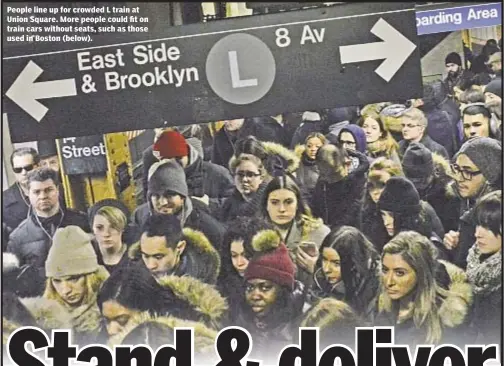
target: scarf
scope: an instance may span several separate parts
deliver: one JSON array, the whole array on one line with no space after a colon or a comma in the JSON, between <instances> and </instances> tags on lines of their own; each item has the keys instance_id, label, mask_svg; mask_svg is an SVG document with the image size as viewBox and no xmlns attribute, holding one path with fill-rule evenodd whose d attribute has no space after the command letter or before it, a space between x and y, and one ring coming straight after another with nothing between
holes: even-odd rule
<instances>
[{"instance_id":1,"label":"scarf","mask_svg":"<svg viewBox=\"0 0 504 366\"><path fill-rule=\"evenodd\" d=\"M467 259L467 268L466 272L470 283L472 284L474 293L481 296L485 296L500 289L502 285L502 249L485 260L480 262L481 253L476 244L469 249L469 253Z\"/></svg>"},{"instance_id":2,"label":"scarf","mask_svg":"<svg viewBox=\"0 0 504 366\"><path fill-rule=\"evenodd\" d=\"M303 165L308 166L312 166L316 165L316 160L314 159L309 158L306 154L307 153L303 153L302 156L302 161Z\"/></svg>"}]
</instances>

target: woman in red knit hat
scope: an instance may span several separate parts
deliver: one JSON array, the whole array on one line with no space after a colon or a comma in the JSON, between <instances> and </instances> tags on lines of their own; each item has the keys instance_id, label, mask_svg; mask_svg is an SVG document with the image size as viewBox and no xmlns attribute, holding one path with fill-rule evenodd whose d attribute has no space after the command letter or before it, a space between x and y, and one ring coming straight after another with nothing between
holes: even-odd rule
<instances>
[{"instance_id":1,"label":"woman in red knit hat","mask_svg":"<svg viewBox=\"0 0 504 366\"><path fill-rule=\"evenodd\" d=\"M274 230L264 230L257 233L252 240L252 246L256 252L250 261L244 275L246 281L245 300L235 325L241 326L250 332L253 340L253 350L261 352L261 359L275 356L284 346L289 344L296 338L306 294L304 287L301 283L295 280L295 266L290 257L288 249L282 241L280 234Z\"/></svg>"}]
</instances>

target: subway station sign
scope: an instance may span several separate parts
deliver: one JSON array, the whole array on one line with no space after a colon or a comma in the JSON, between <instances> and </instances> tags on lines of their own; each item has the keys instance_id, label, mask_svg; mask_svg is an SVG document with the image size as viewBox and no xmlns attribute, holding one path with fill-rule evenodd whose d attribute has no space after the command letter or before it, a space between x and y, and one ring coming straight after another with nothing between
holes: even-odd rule
<instances>
[{"instance_id":1,"label":"subway station sign","mask_svg":"<svg viewBox=\"0 0 504 366\"><path fill-rule=\"evenodd\" d=\"M502 3L496 3L478 4L440 8L432 10L421 10L417 9L416 14L416 19L418 31L418 35L457 31L461 30L496 26L502 24Z\"/></svg>"},{"instance_id":2,"label":"subway station sign","mask_svg":"<svg viewBox=\"0 0 504 366\"><path fill-rule=\"evenodd\" d=\"M95 174L107 172L107 153L103 135L92 135L94 136L72 137L59 139L58 142L63 165L63 170L67 175L86 174Z\"/></svg>"},{"instance_id":3,"label":"subway station sign","mask_svg":"<svg viewBox=\"0 0 504 366\"><path fill-rule=\"evenodd\" d=\"M288 111L292 112L415 98L422 94L420 59L418 50L415 11L413 4L403 3L360 4L350 3L340 6L232 19L168 28L163 38L93 46L57 49L47 52L34 52L32 46L3 54L3 105L8 117L12 142L92 135L165 126L207 122L226 119L279 114Z\"/></svg>"}]
</instances>

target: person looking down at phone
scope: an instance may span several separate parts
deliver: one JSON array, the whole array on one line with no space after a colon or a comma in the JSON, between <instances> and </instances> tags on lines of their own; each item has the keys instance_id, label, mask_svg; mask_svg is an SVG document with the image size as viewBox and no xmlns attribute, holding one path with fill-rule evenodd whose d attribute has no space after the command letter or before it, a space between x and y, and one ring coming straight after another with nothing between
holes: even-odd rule
<instances>
[{"instance_id":1,"label":"person looking down at phone","mask_svg":"<svg viewBox=\"0 0 504 366\"><path fill-rule=\"evenodd\" d=\"M261 202L261 207L262 215L278 229L289 251L291 258L296 265L297 269L296 279L308 285L311 284L311 281L318 255L318 249L330 230L320 219L315 219L312 215L311 211L307 204L302 199L300 189L292 176L288 175L282 175L273 178L266 187Z\"/></svg>"},{"instance_id":2,"label":"person looking down at phone","mask_svg":"<svg viewBox=\"0 0 504 366\"><path fill-rule=\"evenodd\" d=\"M380 260L378 252L374 249L373 245L358 229L348 226L343 226L333 231L325 238L320 249L320 255L316 264L314 276L314 283L310 293L312 302L317 302L322 298L332 298L343 301L349 305L360 316L365 320L372 321L376 307L376 300L379 294Z\"/></svg>"}]
</instances>

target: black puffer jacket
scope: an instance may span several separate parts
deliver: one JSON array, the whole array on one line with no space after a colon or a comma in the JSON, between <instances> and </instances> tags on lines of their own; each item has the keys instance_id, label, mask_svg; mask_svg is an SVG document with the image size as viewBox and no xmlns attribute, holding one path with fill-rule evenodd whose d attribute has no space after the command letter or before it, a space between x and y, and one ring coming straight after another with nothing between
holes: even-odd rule
<instances>
[{"instance_id":1,"label":"black puffer jacket","mask_svg":"<svg viewBox=\"0 0 504 366\"><path fill-rule=\"evenodd\" d=\"M357 168L341 181L335 183L329 184L319 178L316 185L310 207L312 208L314 216L322 219L326 225L333 229L343 225L353 226L360 229L361 225L361 207L367 172L369 167L369 162L366 156L360 152L348 150L349 156L358 158L359 164Z\"/></svg>"},{"instance_id":2,"label":"black puffer jacket","mask_svg":"<svg viewBox=\"0 0 504 366\"><path fill-rule=\"evenodd\" d=\"M42 294L46 277L45 274L45 264L52 242L52 238L57 228L62 228L70 225L74 225L78 226L86 232L90 232L87 216L83 213L67 209L52 217L50 220L38 218L44 227L43 229L38 222L34 212L30 210L28 218L24 221L11 233L7 247L7 251L13 253L19 260L21 271L17 279L16 292L20 297L38 296Z\"/></svg>"},{"instance_id":3,"label":"black puffer jacket","mask_svg":"<svg viewBox=\"0 0 504 366\"><path fill-rule=\"evenodd\" d=\"M449 157L453 156L458 147L457 130L456 123L448 112L441 109L440 105L445 98L444 91L444 87L441 81L438 81L424 85L424 94L423 98L424 105L420 108L424 113L428 121L428 125L426 130L428 135L436 142L443 146L446 150Z\"/></svg>"}]
</instances>

